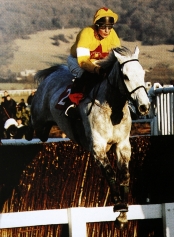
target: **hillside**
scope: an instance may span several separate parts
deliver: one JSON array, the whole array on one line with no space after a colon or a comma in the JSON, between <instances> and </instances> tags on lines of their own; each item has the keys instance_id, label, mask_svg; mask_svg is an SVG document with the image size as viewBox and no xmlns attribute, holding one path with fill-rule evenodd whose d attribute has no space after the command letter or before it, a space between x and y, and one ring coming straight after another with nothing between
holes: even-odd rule
<instances>
[{"instance_id":1,"label":"hillside","mask_svg":"<svg viewBox=\"0 0 174 237\"><path fill-rule=\"evenodd\" d=\"M14 56L13 60L5 67L15 73L28 69L33 69L38 70L43 69L52 65L59 63L65 63L71 46L74 41L79 28L75 28L73 29L62 29L46 31L37 32L36 34L29 35L27 39L18 39L13 42ZM145 69L150 71L146 73L146 81L154 81L154 82L162 80L166 83L170 83L170 80L174 80L174 67L173 63L174 55L173 49L171 45L163 45L147 46L143 45L140 41L133 42L129 42L121 40L122 45L128 47L132 52L137 44L140 49L140 54L139 56L140 62ZM55 39L60 38L60 35L64 40L56 40L56 46L55 43Z\"/></svg>"},{"instance_id":2,"label":"hillside","mask_svg":"<svg viewBox=\"0 0 174 237\"><path fill-rule=\"evenodd\" d=\"M29 35L27 39L18 39L13 42L14 56L12 62L8 66L9 69L14 72L19 72L26 69L34 69L38 70L43 68L48 67L57 63L65 63L71 46L74 41L79 28L72 28L74 29L69 29L49 30L38 32L35 34ZM174 57L173 46L171 45L160 45L150 46L142 45L141 41L130 42L121 40L121 44L129 48L133 51L136 45L138 45L140 49L140 60L144 68L149 69L160 63L167 64L170 68L174 67L173 62ZM58 40L58 45L55 45L55 40L53 39L61 35L64 36L65 42Z\"/></svg>"}]
</instances>

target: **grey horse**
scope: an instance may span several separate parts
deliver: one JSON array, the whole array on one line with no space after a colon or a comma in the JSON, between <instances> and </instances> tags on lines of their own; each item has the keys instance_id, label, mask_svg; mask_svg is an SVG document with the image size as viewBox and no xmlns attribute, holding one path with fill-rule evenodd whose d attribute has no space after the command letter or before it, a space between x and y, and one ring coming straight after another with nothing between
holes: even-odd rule
<instances>
[{"instance_id":1,"label":"grey horse","mask_svg":"<svg viewBox=\"0 0 174 237\"><path fill-rule=\"evenodd\" d=\"M127 213L128 209L127 198L130 177L129 172L129 162L131 155L131 148L129 139L131 127L131 118L128 105L128 101L132 101L141 115L148 114L150 103L144 85L145 72L138 60L139 50L138 46L133 53L125 47L119 47L112 50L106 58L96 63L105 68L111 67L108 77L97 84L81 102L78 107L81 118L80 120L74 120L64 115L64 111L55 107L57 101L60 96L72 82L73 78L66 65L60 65L39 71L36 76L40 83L31 105L31 121L32 127L35 131L36 135L44 142L48 139L50 129L53 123L56 123L61 130L73 141L78 143L91 152L97 162L101 168L110 188L111 197L114 204L114 211L121 212L115 222L117 227L120 229L127 227ZM119 186L116 181L116 174L112 167L106 154L114 144L117 160L117 165L121 174L122 179ZM32 139L31 133L27 139Z\"/></svg>"}]
</instances>

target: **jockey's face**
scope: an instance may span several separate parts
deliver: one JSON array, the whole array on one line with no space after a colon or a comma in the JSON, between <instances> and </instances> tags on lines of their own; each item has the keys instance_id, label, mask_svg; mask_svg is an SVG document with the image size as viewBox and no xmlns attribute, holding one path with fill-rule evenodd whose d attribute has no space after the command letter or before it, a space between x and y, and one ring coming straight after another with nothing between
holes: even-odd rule
<instances>
[{"instance_id":1,"label":"jockey's face","mask_svg":"<svg viewBox=\"0 0 174 237\"><path fill-rule=\"evenodd\" d=\"M113 25L101 25L103 26L99 26L98 29L98 34L103 38L107 38L110 33L112 28L113 28Z\"/></svg>"}]
</instances>

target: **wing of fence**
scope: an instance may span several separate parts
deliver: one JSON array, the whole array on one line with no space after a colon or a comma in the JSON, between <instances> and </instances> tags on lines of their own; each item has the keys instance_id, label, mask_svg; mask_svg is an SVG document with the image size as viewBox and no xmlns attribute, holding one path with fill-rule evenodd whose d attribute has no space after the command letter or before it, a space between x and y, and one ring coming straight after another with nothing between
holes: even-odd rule
<instances>
[{"instance_id":1,"label":"wing of fence","mask_svg":"<svg viewBox=\"0 0 174 237\"><path fill-rule=\"evenodd\" d=\"M171 85L165 86L167 87L163 87L158 83L154 83L154 86L149 89L148 93L151 104L151 107L149 115L150 119L143 119L132 121L135 122L139 122L140 123L147 122L151 124L151 135L174 135L174 87Z\"/></svg>"}]
</instances>

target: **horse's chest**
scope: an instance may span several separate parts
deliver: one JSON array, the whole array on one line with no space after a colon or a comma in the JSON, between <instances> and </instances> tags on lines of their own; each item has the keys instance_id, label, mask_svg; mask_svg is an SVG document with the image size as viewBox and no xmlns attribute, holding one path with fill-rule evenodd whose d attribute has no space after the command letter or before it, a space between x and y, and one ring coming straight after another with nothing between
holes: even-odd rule
<instances>
[{"instance_id":1,"label":"horse's chest","mask_svg":"<svg viewBox=\"0 0 174 237\"><path fill-rule=\"evenodd\" d=\"M126 138L130 132L131 124L130 116L127 105L124 106L123 111L123 117L120 123L116 125L113 125L111 118L112 110L108 105L107 103L99 106L97 105L94 106L91 113L89 117L90 124L92 135L92 139L98 143L102 144L103 143L119 143L121 140Z\"/></svg>"}]
</instances>

